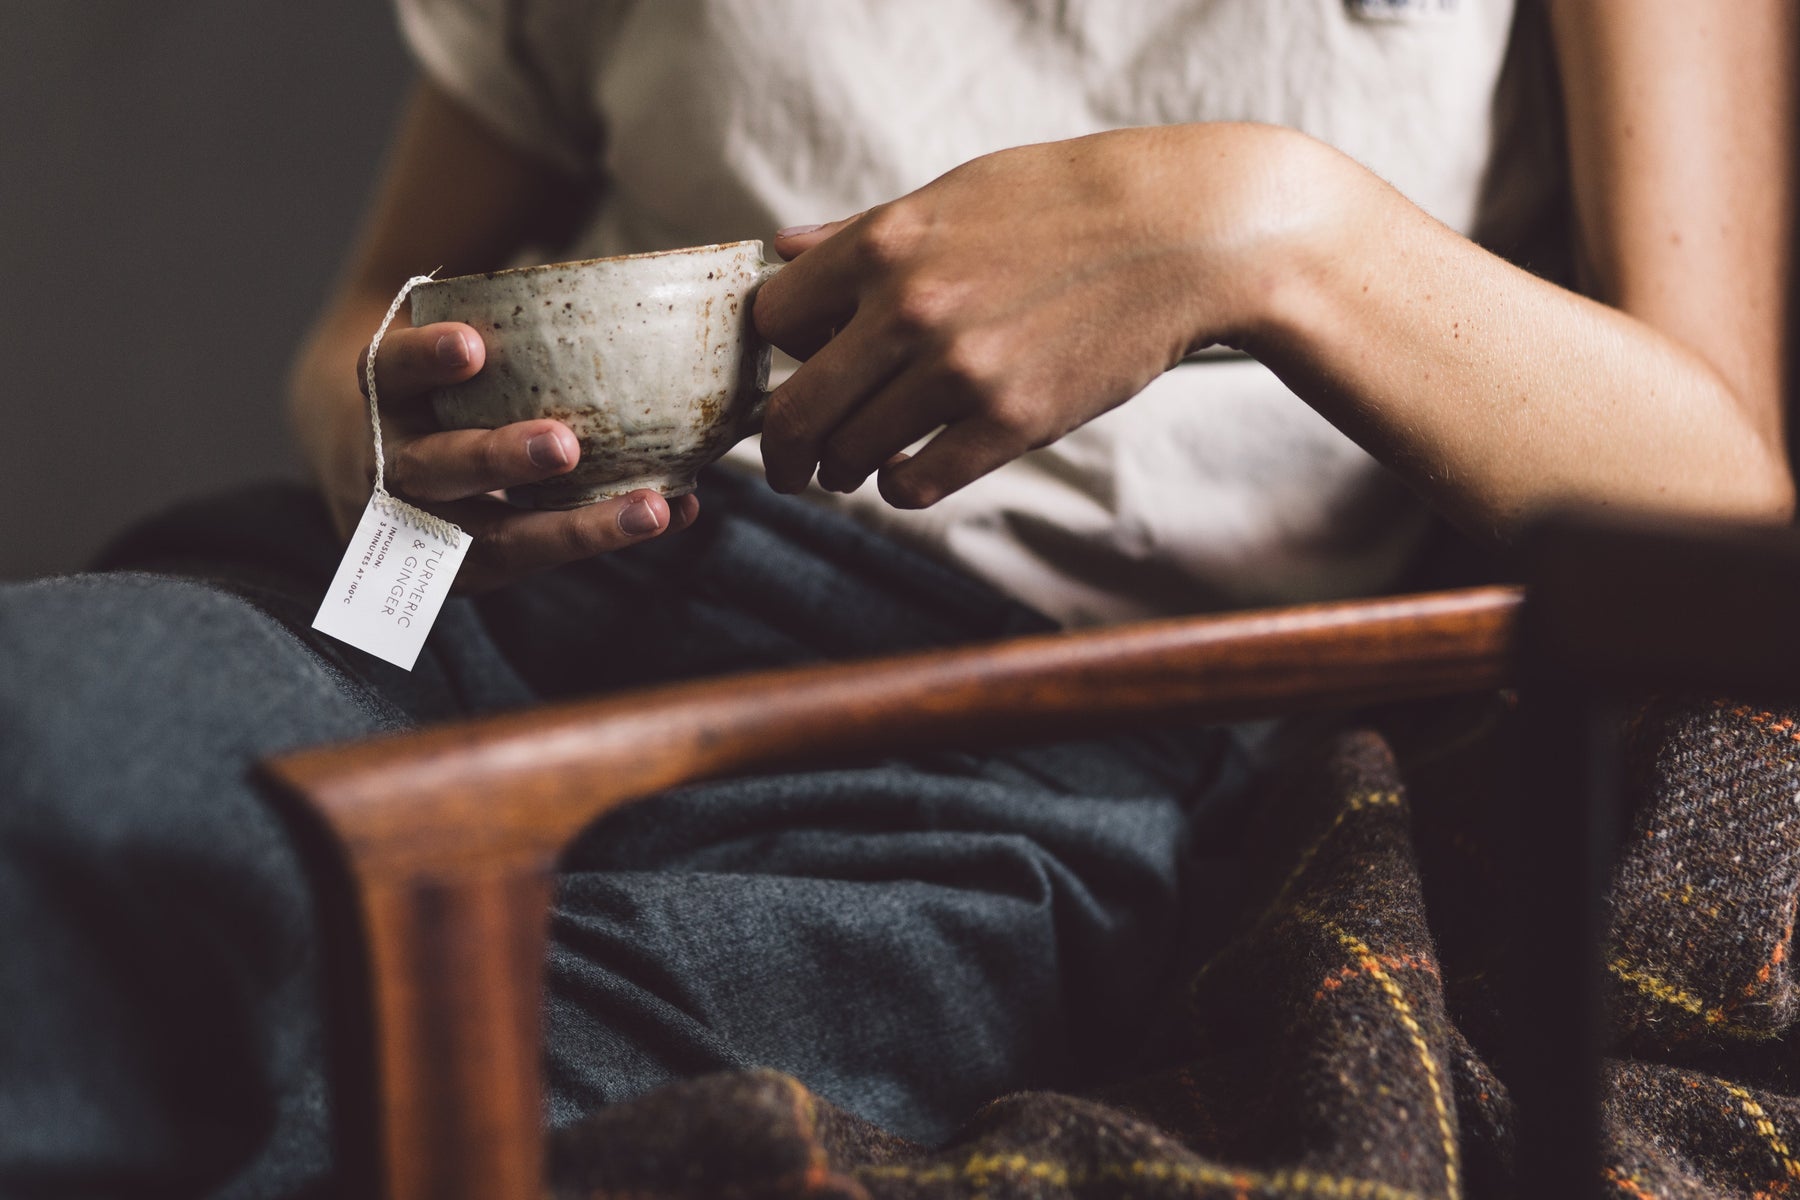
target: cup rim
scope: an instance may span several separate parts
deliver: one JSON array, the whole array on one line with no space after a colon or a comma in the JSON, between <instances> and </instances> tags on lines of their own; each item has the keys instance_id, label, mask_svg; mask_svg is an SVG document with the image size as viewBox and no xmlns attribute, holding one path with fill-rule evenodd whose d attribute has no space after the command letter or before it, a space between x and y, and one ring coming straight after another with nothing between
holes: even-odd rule
<instances>
[{"instance_id":1,"label":"cup rim","mask_svg":"<svg viewBox=\"0 0 1800 1200\"><path fill-rule=\"evenodd\" d=\"M729 242L647 251L577 260L520 266L459 276L431 279L429 284L420 284L421 287L475 280L490 281L500 277L579 268L602 264L652 258L664 258L682 255L692 255L747 246L754 246L760 259L763 255L762 239L742 239Z\"/></svg>"}]
</instances>

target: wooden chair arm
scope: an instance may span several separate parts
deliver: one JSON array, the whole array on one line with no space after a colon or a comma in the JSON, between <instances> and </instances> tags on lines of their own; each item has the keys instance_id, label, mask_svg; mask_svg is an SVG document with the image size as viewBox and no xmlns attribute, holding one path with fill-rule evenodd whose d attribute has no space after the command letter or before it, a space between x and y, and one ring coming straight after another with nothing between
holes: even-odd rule
<instances>
[{"instance_id":1,"label":"wooden chair arm","mask_svg":"<svg viewBox=\"0 0 1800 1200\"><path fill-rule=\"evenodd\" d=\"M349 895L323 898L327 949L363 959L337 962L334 976L363 1012L361 1032L340 1041L354 1057L374 1048L374 1078L340 1069L340 1111L351 1124L377 1116L383 1133L377 1146L344 1129L345 1156L379 1161L377 1191L395 1198L536 1196L540 1186L540 986L554 863L563 846L594 819L626 803L689 781L757 769L934 746L984 744L1114 728L1158 715L1222 721L1492 688L1508 682L1520 592L1493 588L1192 618L676 685L287 755L266 765L267 775L290 800L305 844L328 860L318 867Z\"/></svg>"}]
</instances>

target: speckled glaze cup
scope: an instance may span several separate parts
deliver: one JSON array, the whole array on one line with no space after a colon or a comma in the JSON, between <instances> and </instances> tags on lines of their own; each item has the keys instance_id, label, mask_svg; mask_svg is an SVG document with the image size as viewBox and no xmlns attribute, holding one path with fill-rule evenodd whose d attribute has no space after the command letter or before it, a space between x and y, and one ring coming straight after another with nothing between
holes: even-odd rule
<instances>
[{"instance_id":1,"label":"speckled glaze cup","mask_svg":"<svg viewBox=\"0 0 1800 1200\"><path fill-rule=\"evenodd\" d=\"M750 316L752 295L780 266L765 262L759 240L735 243L508 270L423 283L411 292L413 325L459 320L475 328L486 343L486 364L474 378L432 395L436 415L445 428L493 428L528 419L553 418L566 423L581 443L581 462L568 474L507 493L514 501L531 507L566 509L647 487L672 498L694 490L697 472L760 428L771 350L755 335Z\"/></svg>"}]
</instances>

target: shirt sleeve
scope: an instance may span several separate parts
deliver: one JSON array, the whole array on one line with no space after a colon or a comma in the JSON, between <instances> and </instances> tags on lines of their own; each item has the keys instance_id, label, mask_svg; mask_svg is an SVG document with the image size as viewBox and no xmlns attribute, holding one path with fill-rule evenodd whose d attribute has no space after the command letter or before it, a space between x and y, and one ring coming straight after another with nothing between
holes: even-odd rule
<instances>
[{"instance_id":1,"label":"shirt sleeve","mask_svg":"<svg viewBox=\"0 0 1800 1200\"><path fill-rule=\"evenodd\" d=\"M591 69L599 54L594 40L601 34L600 3L562 0L395 0L402 36L425 74L497 135L524 152L575 176L592 176L599 168L600 128Z\"/></svg>"}]
</instances>

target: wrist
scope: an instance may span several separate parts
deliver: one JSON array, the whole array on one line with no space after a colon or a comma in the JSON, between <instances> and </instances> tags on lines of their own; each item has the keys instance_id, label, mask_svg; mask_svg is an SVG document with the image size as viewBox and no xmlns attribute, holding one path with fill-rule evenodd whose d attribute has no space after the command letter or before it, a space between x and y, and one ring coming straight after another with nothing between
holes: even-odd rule
<instances>
[{"instance_id":1,"label":"wrist","mask_svg":"<svg viewBox=\"0 0 1800 1200\"><path fill-rule=\"evenodd\" d=\"M1339 270L1365 184L1374 178L1336 150L1305 134L1278 125L1234 124L1185 127L1196 135L1187 155L1188 178L1204 180L1208 202L1176 205L1186 224L1183 239L1191 249L1193 296L1192 349L1219 342L1255 353L1258 347L1284 344L1317 317L1329 275Z\"/></svg>"}]
</instances>

